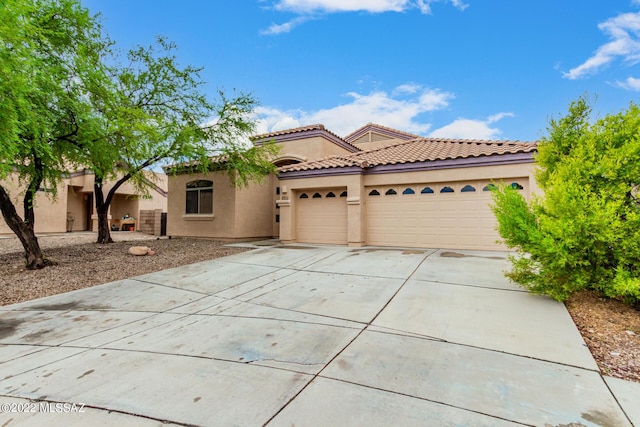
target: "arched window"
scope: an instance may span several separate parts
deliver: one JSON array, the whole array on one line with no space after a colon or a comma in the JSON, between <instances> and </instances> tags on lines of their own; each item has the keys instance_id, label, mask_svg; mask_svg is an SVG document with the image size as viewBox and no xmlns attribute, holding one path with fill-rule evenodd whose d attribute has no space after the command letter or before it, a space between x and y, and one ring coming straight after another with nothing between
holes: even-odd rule
<instances>
[{"instance_id":1,"label":"arched window","mask_svg":"<svg viewBox=\"0 0 640 427\"><path fill-rule=\"evenodd\" d=\"M343 191L340 195L340 197L347 197L347 191Z\"/></svg>"},{"instance_id":2,"label":"arched window","mask_svg":"<svg viewBox=\"0 0 640 427\"><path fill-rule=\"evenodd\" d=\"M316 192L316 193L313 194L312 198L322 198L321 194Z\"/></svg>"},{"instance_id":3,"label":"arched window","mask_svg":"<svg viewBox=\"0 0 640 427\"><path fill-rule=\"evenodd\" d=\"M213 214L213 182L208 180L197 180L186 183L186 214Z\"/></svg>"},{"instance_id":4,"label":"arched window","mask_svg":"<svg viewBox=\"0 0 640 427\"><path fill-rule=\"evenodd\" d=\"M523 188L523 186L516 182L514 182L509 186L513 189L522 190Z\"/></svg>"},{"instance_id":5,"label":"arched window","mask_svg":"<svg viewBox=\"0 0 640 427\"><path fill-rule=\"evenodd\" d=\"M495 184L491 183L487 185L483 188L483 191L491 191L496 189L497 188Z\"/></svg>"},{"instance_id":6,"label":"arched window","mask_svg":"<svg viewBox=\"0 0 640 427\"><path fill-rule=\"evenodd\" d=\"M371 196L379 196L380 194L377 190L373 189L375 190L371 190L368 195Z\"/></svg>"},{"instance_id":7,"label":"arched window","mask_svg":"<svg viewBox=\"0 0 640 427\"><path fill-rule=\"evenodd\" d=\"M465 185L461 190L461 192L475 192L476 190L473 186L469 185Z\"/></svg>"},{"instance_id":8,"label":"arched window","mask_svg":"<svg viewBox=\"0 0 640 427\"><path fill-rule=\"evenodd\" d=\"M452 188L448 186L444 186L440 191L440 193L452 193L454 192L453 188Z\"/></svg>"},{"instance_id":9,"label":"arched window","mask_svg":"<svg viewBox=\"0 0 640 427\"><path fill-rule=\"evenodd\" d=\"M330 192L324 197L329 198L334 198L336 197L334 193L332 192Z\"/></svg>"},{"instance_id":10,"label":"arched window","mask_svg":"<svg viewBox=\"0 0 640 427\"><path fill-rule=\"evenodd\" d=\"M433 194L434 192L434 190L429 187L425 187L421 190L421 194Z\"/></svg>"},{"instance_id":11,"label":"arched window","mask_svg":"<svg viewBox=\"0 0 640 427\"><path fill-rule=\"evenodd\" d=\"M301 199L308 199L309 197L306 193L302 193L299 197Z\"/></svg>"},{"instance_id":12,"label":"arched window","mask_svg":"<svg viewBox=\"0 0 640 427\"><path fill-rule=\"evenodd\" d=\"M415 193L415 191L411 188L407 188L401 193L404 195L416 194Z\"/></svg>"},{"instance_id":13,"label":"arched window","mask_svg":"<svg viewBox=\"0 0 640 427\"><path fill-rule=\"evenodd\" d=\"M397 192L393 189L388 189L385 193L385 195L397 195Z\"/></svg>"}]
</instances>

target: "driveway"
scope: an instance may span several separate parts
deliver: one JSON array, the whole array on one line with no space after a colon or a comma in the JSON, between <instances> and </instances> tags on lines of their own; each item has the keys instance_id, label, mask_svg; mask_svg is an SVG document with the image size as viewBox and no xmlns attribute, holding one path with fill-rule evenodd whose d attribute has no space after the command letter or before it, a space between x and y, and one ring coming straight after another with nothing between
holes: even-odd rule
<instances>
[{"instance_id":1,"label":"driveway","mask_svg":"<svg viewBox=\"0 0 640 427\"><path fill-rule=\"evenodd\" d=\"M502 271L508 267L505 253L440 250L414 250L291 245L259 248L248 252L11 306L0 307L0 426L87 425L151 426L156 425L322 426L451 425L622 426L640 423L640 385L602 376L564 306L548 298L530 295L503 278Z\"/></svg>"}]
</instances>

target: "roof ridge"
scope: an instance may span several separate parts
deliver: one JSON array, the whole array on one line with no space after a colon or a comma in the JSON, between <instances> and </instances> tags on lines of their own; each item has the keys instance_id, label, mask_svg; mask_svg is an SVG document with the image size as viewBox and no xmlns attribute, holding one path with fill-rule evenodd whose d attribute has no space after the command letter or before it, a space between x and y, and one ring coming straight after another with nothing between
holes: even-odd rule
<instances>
[{"instance_id":1,"label":"roof ridge","mask_svg":"<svg viewBox=\"0 0 640 427\"><path fill-rule=\"evenodd\" d=\"M407 136L414 138L420 137L420 135L410 133L393 128L381 125L373 122L369 122L350 133L343 138L347 141L359 133L364 131L367 127L374 127L384 131L389 131L389 132Z\"/></svg>"}]
</instances>

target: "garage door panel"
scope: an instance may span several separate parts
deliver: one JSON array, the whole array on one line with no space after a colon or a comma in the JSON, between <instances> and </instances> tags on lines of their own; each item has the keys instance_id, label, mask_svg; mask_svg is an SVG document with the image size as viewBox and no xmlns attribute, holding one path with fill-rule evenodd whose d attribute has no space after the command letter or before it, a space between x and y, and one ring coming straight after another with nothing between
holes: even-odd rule
<instances>
[{"instance_id":1,"label":"garage door panel","mask_svg":"<svg viewBox=\"0 0 640 427\"><path fill-rule=\"evenodd\" d=\"M296 217L297 221L296 232L296 241L303 243L347 244L347 209L346 198L328 198L324 197L329 191L333 191L335 195L336 189L309 192L308 194L312 194L318 192L324 196L320 198L297 198L296 203Z\"/></svg>"},{"instance_id":2,"label":"garage door panel","mask_svg":"<svg viewBox=\"0 0 640 427\"><path fill-rule=\"evenodd\" d=\"M403 188L397 189L398 195L386 196L387 187L371 187L366 190L365 195L375 188L381 196L367 196L367 243L372 245L395 246L439 247L457 249L507 249L495 243L499 238L496 228L496 221L490 207L492 201L491 192L481 191L489 182L472 181L474 182L408 184L417 192L413 195L401 195ZM506 181L506 183L516 182L522 186L527 195L528 178L519 178ZM455 193L439 193L440 189L446 186L453 188ZM423 187L430 187L435 191L431 194L419 194ZM460 192L467 185L471 185L477 191Z\"/></svg>"}]
</instances>

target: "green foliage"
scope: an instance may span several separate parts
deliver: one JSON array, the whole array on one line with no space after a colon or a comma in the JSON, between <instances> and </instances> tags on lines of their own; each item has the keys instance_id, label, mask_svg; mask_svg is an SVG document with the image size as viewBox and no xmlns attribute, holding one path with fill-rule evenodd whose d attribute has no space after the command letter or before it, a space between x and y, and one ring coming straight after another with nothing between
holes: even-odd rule
<instances>
[{"instance_id":1,"label":"green foliage","mask_svg":"<svg viewBox=\"0 0 640 427\"><path fill-rule=\"evenodd\" d=\"M608 297L622 299L630 303L640 302L640 201L637 197L640 180L640 108L632 103L626 111L590 123L591 109L586 99L582 98L571 104L568 115L558 120L551 120L548 130L549 135L539 143L536 160L538 168L536 177L545 197L532 197L529 203L517 191L501 186L494 193L494 208L500 234L508 246L517 250L517 255L510 258L514 269L506 275L534 292L546 294L562 301L574 292L583 289L594 289Z\"/></svg>"}]
</instances>

